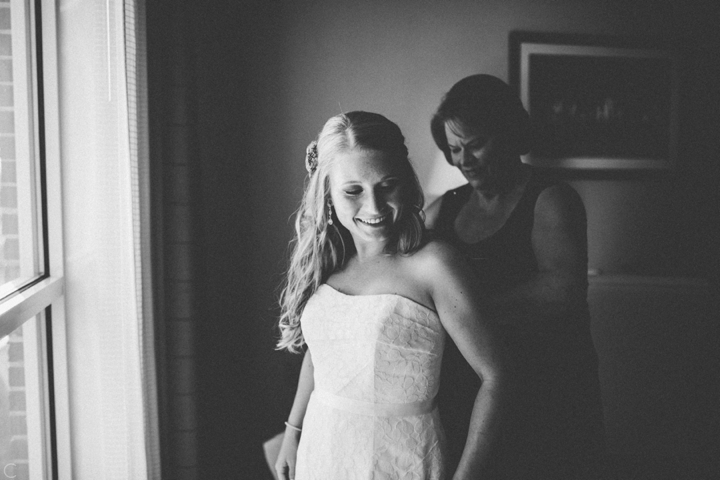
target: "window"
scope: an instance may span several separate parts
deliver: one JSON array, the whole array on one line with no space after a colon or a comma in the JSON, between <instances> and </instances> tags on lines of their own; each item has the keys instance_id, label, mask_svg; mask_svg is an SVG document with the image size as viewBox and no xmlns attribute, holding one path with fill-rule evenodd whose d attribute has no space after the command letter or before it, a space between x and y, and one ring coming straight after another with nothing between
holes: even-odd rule
<instances>
[{"instance_id":1,"label":"window","mask_svg":"<svg viewBox=\"0 0 720 480\"><path fill-rule=\"evenodd\" d=\"M105 0L101 2L61 2L54 0L0 0L0 29L0 155L2 159L0 251L0 478L33 479L159 478L159 458L149 246L150 225L144 57L144 4L142 0Z\"/></svg>"},{"instance_id":2,"label":"window","mask_svg":"<svg viewBox=\"0 0 720 480\"><path fill-rule=\"evenodd\" d=\"M35 59L31 24L26 23L29 5L21 0L0 3L0 176L2 180L0 184L0 242L3 252L3 261L0 270L0 297L14 293L17 288L45 271L42 252L42 235L41 214L39 198L41 165L38 153L38 119L35 113L38 105Z\"/></svg>"},{"instance_id":3,"label":"window","mask_svg":"<svg viewBox=\"0 0 720 480\"><path fill-rule=\"evenodd\" d=\"M45 89L45 85L56 85L54 50L54 6L52 2L25 0L0 0L0 478L28 479L56 477L58 468L56 431L53 375L64 370L54 371L53 331L61 335L64 318L61 304L63 300L62 238L60 230L59 161L57 135L57 95ZM48 32L52 34L48 42L41 40Z\"/></svg>"}]
</instances>

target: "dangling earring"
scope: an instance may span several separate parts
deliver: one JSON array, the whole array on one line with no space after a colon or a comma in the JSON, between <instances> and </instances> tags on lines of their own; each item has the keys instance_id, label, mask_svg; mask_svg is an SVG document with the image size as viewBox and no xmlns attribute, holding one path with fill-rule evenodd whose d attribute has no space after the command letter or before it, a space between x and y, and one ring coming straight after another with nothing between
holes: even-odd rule
<instances>
[{"instance_id":1,"label":"dangling earring","mask_svg":"<svg viewBox=\"0 0 720 480\"><path fill-rule=\"evenodd\" d=\"M332 214L332 205L330 201L328 200L327 204L328 208L328 225L333 225Z\"/></svg>"}]
</instances>

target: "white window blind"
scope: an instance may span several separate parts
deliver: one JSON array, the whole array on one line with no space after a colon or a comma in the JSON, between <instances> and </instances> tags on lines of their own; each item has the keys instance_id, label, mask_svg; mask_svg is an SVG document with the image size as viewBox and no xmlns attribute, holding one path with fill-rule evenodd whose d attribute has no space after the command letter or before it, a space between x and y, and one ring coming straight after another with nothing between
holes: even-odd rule
<instances>
[{"instance_id":1,"label":"white window blind","mask_svg":"<svg viewBox=\"0 0 720 480\"><path fill-rule=\"evenodd\" d=\"M81 480L159 478L160 471L157 425L149 250L148 163L145 66L144 8L141 0L116 0L92 1L60 0L58 13L59 87L64 210L66 303L73 478Z\"/></svg>"}]
</instances>

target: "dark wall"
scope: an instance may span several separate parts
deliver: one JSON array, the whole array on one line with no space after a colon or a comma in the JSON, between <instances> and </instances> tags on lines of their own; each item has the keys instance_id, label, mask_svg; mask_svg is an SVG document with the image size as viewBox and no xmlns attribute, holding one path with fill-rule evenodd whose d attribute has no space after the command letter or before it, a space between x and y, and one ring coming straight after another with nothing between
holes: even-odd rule
<instances>
[{"instance_id":1,"label":"dark wall","mask_svg":"<svg viewBox=\"0 0 720 480\"><path fill-rule=\"evenodd\" d=\"M199 453L201 478L263 478L267 471L261 449L262 442L283 426L274 392L269 389L280 374L278 362L272 361L274 341L272 300L282 267L283 254L290 231L288 225L269 226L264 219L277 216L277 192L287 192L290 197L295 185L283 185L281 172L287 158L282 158L275 144L287 129L284 107L287 101L281 88L282 24L275 2L200 1L190 13L193 22L194 47L193 54L197 78L197 111L200 154L202 203L200 207L204 240L202 304L197 340L198 350L203 353L198 365ZM264 190L265 179L277 178L270 195Z\"/></svg>"},{"instance_id":2,"label":"dark wall","mask_svg":"<svg viewBox=\"0 0 720 480\"><path fill-rule=\"evenodd\" d=\"M679 169L661 176L587 177L572 180L584 199L590 217L591 263L613 273L718 277L720 150L718 146L718 45L711 20L717 17L715 8L677 2L578 0L539 2L530 0L355 2L348 1L292 2L215 0L181 3L165 2L167 10L185 5L183 29L193 76L192 131L196 196L192 206L198 228L198 246L191 252L198 266L193 296L197 297L194 343L197 352L198 474L203 478L262 478L267 475L261 448L263 441L281 430L293 395L297 358L273 351L277 310L274 303L292 233L291 216L299 201L304 177L303 150L331 114L358 108L379 111L401 124L424 187L429 190L453 182L429 136L428 120L441 95L459 78L480 71L507 78L507 38L510 30L647 36L667 40L681 48L683 54L680 143L682 148ZM156 56L177 54L169 44L155 41ZM161 15L149 18L149 31L169 21ZM161 79L150 93L164 90Z\"/></svg>"}]
</instances>

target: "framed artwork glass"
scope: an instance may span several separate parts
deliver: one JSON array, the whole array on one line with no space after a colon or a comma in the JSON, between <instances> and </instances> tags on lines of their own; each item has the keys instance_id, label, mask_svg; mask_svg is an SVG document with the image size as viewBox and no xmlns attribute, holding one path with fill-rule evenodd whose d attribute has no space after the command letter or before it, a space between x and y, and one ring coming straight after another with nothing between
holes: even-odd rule
<instances>
[{"instance_id":1,"label":"framed artwork glass","mask_svg":"<svg viewBox=\"0 0 720 480\"><path fill-rule=\"evenodd\" d=\"M534 136L532 149L525 159L528 163L543 167L577 169L668 169L675 165L677 154L678 108L678 55L669 48L609 37L521 32L511 32L510 37L510 83L517 91L533 122Z\"/></svg>"}]
</instances>

